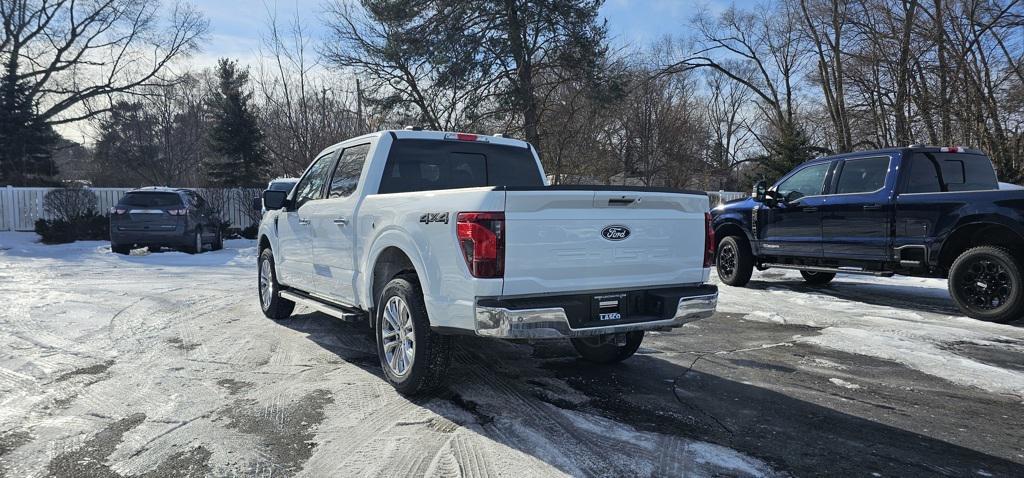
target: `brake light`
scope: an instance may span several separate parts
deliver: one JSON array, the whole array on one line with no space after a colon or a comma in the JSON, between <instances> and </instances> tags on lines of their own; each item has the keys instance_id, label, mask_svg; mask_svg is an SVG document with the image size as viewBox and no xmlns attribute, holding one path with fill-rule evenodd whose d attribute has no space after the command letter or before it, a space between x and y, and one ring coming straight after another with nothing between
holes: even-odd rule
<instances>
[{"instance_id":1,"label":"brake light","mask_svg":"<svg viewBox=\"0 0 1024 478\"><path fill-rule=\"evenodd\" d=\"M173 216L182 216L187 215L188 211L188 209L170 209L172 210L167 210L168 213Z\"/></svg>"},{"instance_id":2,"label":"brake light","mask_svg":"<svg viewBox=\"0 0 1024 478\"><path fill-rule=\"evenodd\" d=\"M705 212L705 251L703 267L708 268L713 266L714 262L716 248L715 239L715 233L712 227L712 217L709 212Z\"/></svg>"},{"instance_id":3,"label":"brake light","mask_svg":"<svg viewBox=\"0 0 1024 478\"><path fill-rule=\"evenodd\" d=\"M944 147L940 148L940 152L951 153L961 153L966 152L966 148L962 147L958 147L954 146L955 147Z\"/></svg>"},{"instance_id":4,"label":"brake light","mask_svg":"<svg viewBox=\"0 0 1024 478\"><path fill-rule=\"evenodd\" d=\"M477 278L502 278L504 271L504 251L505 218L503 212L462 212L457 215L456 231L459 245L471 274Z\"/></svg>"},{"instance_id":5,"label":"brake light","mask_svg":"<svg viewBox=\"0 0 1024 478\"><path fill-rule=\"evenodd\" d=\"M115 207L111 207L109 211L111 215L121 215L126 213L127 209Z\"/></svg>"},{"instance_id":6,"label":"brake light","mask_svg":"<svg viewBox=\"0 0 1024 478\"><path fill-rule=\"evenodd\" d=\"M462 133L448 133L445 135L445 139L463 141L484 142L488 142L488 138L474 134Z\"/></svg>"}]
</instances>

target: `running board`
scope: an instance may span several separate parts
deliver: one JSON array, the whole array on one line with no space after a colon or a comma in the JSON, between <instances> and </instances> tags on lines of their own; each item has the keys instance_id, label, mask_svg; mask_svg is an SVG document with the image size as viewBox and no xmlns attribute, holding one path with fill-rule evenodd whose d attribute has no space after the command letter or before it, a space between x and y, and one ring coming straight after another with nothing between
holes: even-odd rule
<instances>
[{"instance_id":1,"label":"running board","mask_svg":"<svg viewBox=\"0 0 1024 478\"><path fill-rule=\"evenodd\" d=\"M828 273L837 273L859 275L866 275L878 277L892 277L895 273L884 271L875 271L855 270L825 267L809 266L782 264L762 264L766 268L773 268Z\"/></svg>"},{"instance_id":2,"label":"running board","mask_svg":"<svg viewBox=\"0 0 1024 478\"><path fill-rule=\"evenodd\" d=\"M323 301L298 291L284 290L279 293L280 297L289 300L298 304L307 306L316 310L340 319L347 320L360 317L366 313L361 311L349 310L339 305L329 304Z\"/></svg>"}]
</instances>

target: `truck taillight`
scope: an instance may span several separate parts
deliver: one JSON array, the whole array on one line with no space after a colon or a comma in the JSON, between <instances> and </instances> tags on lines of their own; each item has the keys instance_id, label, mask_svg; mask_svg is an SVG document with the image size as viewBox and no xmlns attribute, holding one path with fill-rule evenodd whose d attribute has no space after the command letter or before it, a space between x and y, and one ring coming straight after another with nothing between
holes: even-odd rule
<instances>
[{"instance_id":1,"label":"truck taillight","mask_svg":"<svg viewBox=\"0 0 1024 478\"><path fill-rule=\"evenodd\" d=\"M457 238L470 272L475 278L502 278L504 271L504 259L505 245L504 241L505 227L505 218L503 212L462 212L457 215Z\"/></svg>"},{"instance_id":2,"label":"truck taillight","mask_svg":"<svg viewBox=\"0 0 1024 478\"><path fill-rule=\"evenodd\" d=\"M712 217L710 213L706 212L705 215L705 250L703 267L708 268L714 265L715 252L716 248L715 239L715 233L712 227Z\"/></svg>"}]
</instances>

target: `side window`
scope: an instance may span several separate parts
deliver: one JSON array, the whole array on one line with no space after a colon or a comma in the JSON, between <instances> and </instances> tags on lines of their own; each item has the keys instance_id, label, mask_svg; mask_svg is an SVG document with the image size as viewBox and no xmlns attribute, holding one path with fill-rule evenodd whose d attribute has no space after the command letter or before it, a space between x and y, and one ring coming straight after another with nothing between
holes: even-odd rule
<instances>
[{"instance_id":1,"label":"side window","mask_svg":"<svg viewBox=\"0 0 1024 478\"><path fill-rule=\"evenodd\" d=\"M342 153L338 161L331 180L329 192L329 198L347 197L353 193L358 185L365 160L370 148L370 144L365 144L346 148Z\"/></svg>"},{"instance_id":2,"label":"side window","mask_svg":"<svg viewBox=\"0 0 1024 478\"><path fill-rule=\"evenodd\" d=\"M939 192L942 190L938 171L933 160L922 154L914 154L909 162L909 166L906 172L908 179L904 188L904 192L909 193L928 193Z\"/></svg>"},{"instance_id":3,"label":"side window","mask_svg":"<svg viewBox=\"0 0 1024 478\"><path fill-rule=\"evenodd\" d=\"M959 153L926 153L927 156L933 159L940 165L943 181L948 191L969 191L998 189L998 184L993 166L990 159L985 156Z\"/></svg>"},{"instance_id":4,"label":"side window","mask_svg":"<svg viewBox=\"0 0 1024 478\"><path fill-rule=\"evenodd\" d=\"M294 190L295 204L295 208L298 209L308 201L322 198L324 184L327 180L334 153L333 152L325 155L316 160L296 186Z\"/></svg>"},{"instance_id":5,"label":"side window","mask_svg":"<svg viewBox=\"0 0 1024 478\"><path fill-rule=\"evenodd\" d=\"M884 156L879 158L852 159L844 161L837 184L835 194L863 193L877 191L884 186L889 167L889 158Z\"/></svg>"},{"instance_id":6,"label":"side window","mask_svg":"<svg viewBox=\"0 0 1024 478\"><path fill-rule=\"evenodd\" d=\"M794 201L805 196L821 194L824 181L831 163L826 162L806 167L800 170L778 185L776 190L780 197L784 198L788 201Z\"/></svg>"}]
</instances>

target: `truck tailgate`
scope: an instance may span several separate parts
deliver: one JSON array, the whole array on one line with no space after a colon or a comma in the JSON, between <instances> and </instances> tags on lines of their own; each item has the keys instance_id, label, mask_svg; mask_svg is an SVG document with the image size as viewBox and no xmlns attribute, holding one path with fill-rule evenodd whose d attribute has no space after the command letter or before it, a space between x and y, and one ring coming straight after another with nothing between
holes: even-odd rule
<instances>
[{"instance_id":1,"label":"truck tailgate","mask_svg":"<svg viewBox=\"0 0 1024 478\"><path fill-rule=\"evenodd\" d=\"M669 192L568 188L564 190L554 187L534 190L508 190L506 194L506 251L503 296L548 294L575 291L632 290L649 287L699 283L706 279L703 265L705 249L705 213L710 209L707 195Z\"/></svg>"}]
</instances>

